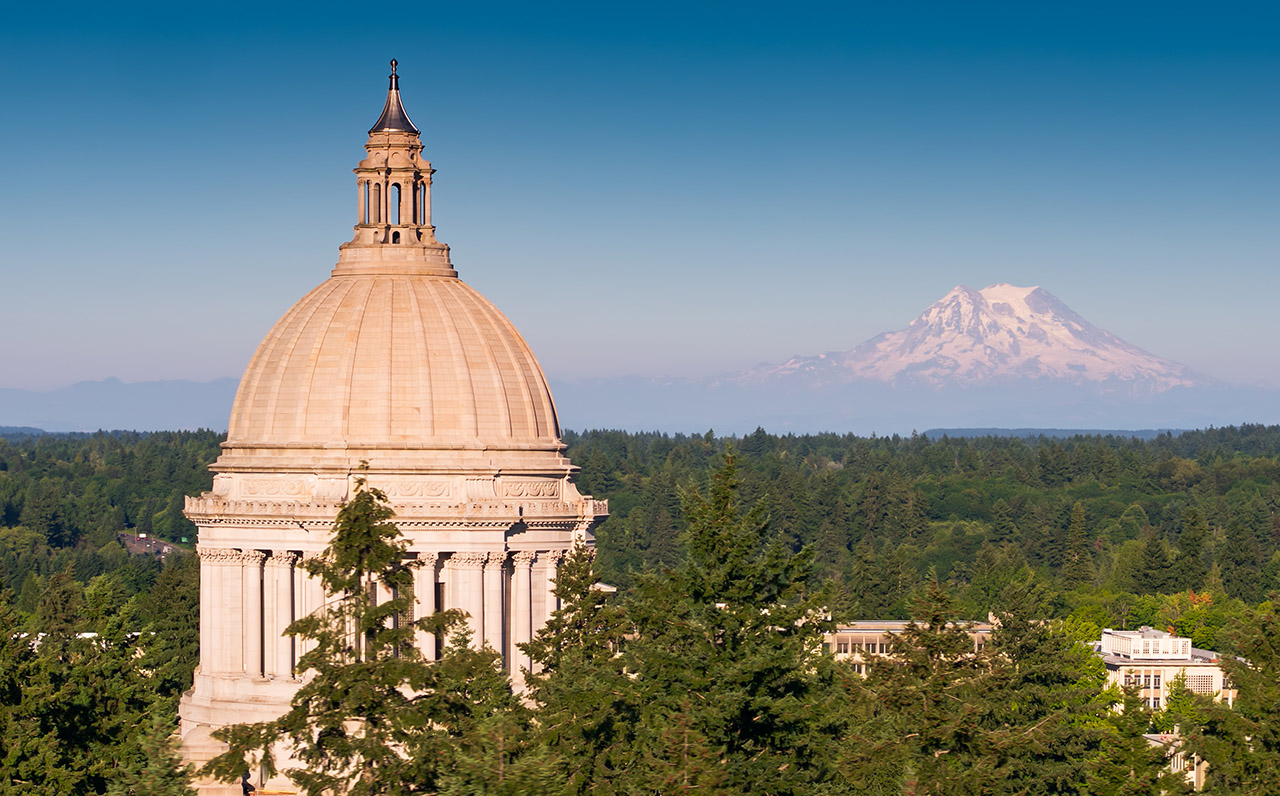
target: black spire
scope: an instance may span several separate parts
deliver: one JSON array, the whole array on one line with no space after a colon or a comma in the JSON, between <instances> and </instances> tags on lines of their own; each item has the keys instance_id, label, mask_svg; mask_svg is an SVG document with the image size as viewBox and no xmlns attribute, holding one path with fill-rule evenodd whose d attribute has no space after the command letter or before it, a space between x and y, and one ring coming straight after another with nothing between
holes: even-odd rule
<instances>
[{"instance_id":1,"label":"black spire","mask_svg":"<svg viewBox=\"0 0 1280 796\"><path fill-rule=\"evenodd\" d=\"M397 61L393 58L390 63L391 67L390 81L388 95L382 114L374 125L369 131L370 134L377 132L405 132L413 134L419 134L419 130L413 125L404 109L400 96L398 84L398 76L396 72Z\"/></svg>"}]
</instances>

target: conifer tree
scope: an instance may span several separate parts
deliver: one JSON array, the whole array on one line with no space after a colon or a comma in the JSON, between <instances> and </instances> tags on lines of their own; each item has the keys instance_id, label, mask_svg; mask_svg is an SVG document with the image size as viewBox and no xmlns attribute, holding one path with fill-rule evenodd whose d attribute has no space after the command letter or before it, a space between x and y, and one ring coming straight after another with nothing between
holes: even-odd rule
<instances>
[{"instance_id":1,"label":"conifer tree","mask_svg":"<svg viewBox=\"0 0 1280 796\"><path fill-rule=\"evenodd\" d=\"M620 652L630 628L625 615L609 594L593 587L597 581L592 551L580 545L573 548L557 570L555 592L562 605L526 649L535 666L527 675L530 700L536 705L540 742L549 752L560 777L561 791L566 794L585 794L607 782L611 771L628 764L630 746L634 743L640 706Z\"/></svg>"},{"instance_id":2,"label":"conifer tree","mask_svg":"<svg viewBox=\"0 0 1280 796\"><path fill-rule=\"evenodd\" d=\"M1103 753L1091 761L1086 792L1098 796L1161 796L1188 792L1182 775L1169 771L1164 748L1152 745L1143 737L1152 722L1151 712L1142 704L1137 686L1131 686L1122 692L1119 710L1109 712L1107 719L1107 737L1103 747Z\"/></svg>"},{"instance_id":3,"label":"conifer tree","mask_svg":"<svg viewBox=\"0 0 1280 796\"><path fill-rule=\"evenodd\" d=\"M1050 613L1050 591L1030 577L1011 584L1002 594L988 651L991 671L977 698L988 707L984 720L983 757L989 759L995 775L986 786L989 793L1026 794L1085 794L1090 763L1101 753L1106 736L1104 729L1112 702L1100 692L1106 673L1099 658L1061 623L1045 619Z\"/></svg>"},{"instance_id":4,"label":"conifer tree","mask_svg":"<svg viewBox=\"0 0 1280 796\"><path fill-rule=\"evenodd\" d=\"M1280 677L1280 615L1274 594L1273 599L1235 621L1229 631L1222 632L1235 655L1223 655L1220 660L1226 678L1236 689L1235 701L1229 705L1224 701L1213 702L1203 707L1204 726L1190 733L1189 750L1199 754L1208 762L1208 792L1215 794L1238 794L1242 796L1259 796L1280 793Z\"/></svg>"},{"instance_id":5,"label":"conifer tree","mask_svg":"<svg viewBox=\"0 0 1280 796\"><path fill-rule=\"evenodd\" d=\"M980 685L982 667L966 625L957 621L956 610L948 592L934 577L912 607L913 619L894 641L890 655L871 659L867 687L884 707L875 720L880 726L870 731L873 737L894 739L884 747L887 758L899 761L902 789L913 783L924 793L943 795L979 793L993 782L992 760L983 757L981 733L984 709Z\"/></svg>"},{"instance_id":6,"label":"conifer tree","mask_svg":"<svg viewBox=\"0 0 1280 796\"><path fill-rule=\"evenodd\" d=\"M804 592L811 564L807 550L795 556L768 533L762 503L744 509L739 502L734 458L730 453L705 493L695 489L685 494L687 560L676 572L643 576L626 608L635 633L622 650L638 712L630 769L613 782L633 793L661 793L687 776L700 792L794 794L839 793L842 783L836 775L837 741L844 731L847 711L832 660L821 651L822 633L830 626L816 595Z\"/></svg>"},{"instance_id":7,"label":"conifer tree","mask_svg":"<svg viewBox=\"0 0 1280 796\"><path fill-rule=\"evenodd\" d=\"M1072 507L1067 534L1065 555L1062 571L1063 588L1069 589L1092 584L1096 576L1083 503L1077 501Z\"/></svg>"},{"instance_id":8,"label":"conifer tree","mask_svg":"<svg viewBox=\"0 0 1280 796\"><path fill-rule=\"evenodd\" d=\"M1174 566L1176 586L1181 589L1199 589L1203 587L1207 571L1205 564L1205 552L1210 533L1208 524L1198 507L1191 505L1183 512L1182 529L1178 539L1178 554Z\"/></svg>"}]
</instances>

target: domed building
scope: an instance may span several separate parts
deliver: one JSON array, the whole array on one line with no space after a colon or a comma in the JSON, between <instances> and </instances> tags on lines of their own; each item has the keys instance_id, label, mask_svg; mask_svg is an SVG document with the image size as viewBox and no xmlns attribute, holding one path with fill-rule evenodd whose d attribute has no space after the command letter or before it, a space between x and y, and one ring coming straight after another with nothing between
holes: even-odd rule
<instances>
[{"instance_id":1,"label":"domed building","mask_svg":"<svg viewBox=\"0 0 1280 796\"><path fill-rule=\"evenodd\" d=\"M500 650L517 688L529 662L516 645L531 639L557 607L552 589L557 562L576 541L592 545L591 529L608 513L606 503L578 493L545 377L529 346L506 317L456 275L448 246L437 241L431 218L432 167L401 101L394 60L383 113L369 132L365 157L357 166L357 223L329 278L291 307L261 342L240 383L211 491L186 501L186 515L197 525L201 573L200 656L194 687L180 703L182 745L186 758L199 764L226 748L208 735L219 726L274 718L285 711L304 674L296 669L302 643L282 633L287 626L324 604L324 589L298 565L325 550L339 505L352 495L357 474L387 494L411 555L424 562L415 572L416 616L454 608L468 615L474 642ZM441 640L420 633L418 645L429 659L438 655ZM202 794L239 793L239 787L205 785Z\"/></svg>"}]
</instances>

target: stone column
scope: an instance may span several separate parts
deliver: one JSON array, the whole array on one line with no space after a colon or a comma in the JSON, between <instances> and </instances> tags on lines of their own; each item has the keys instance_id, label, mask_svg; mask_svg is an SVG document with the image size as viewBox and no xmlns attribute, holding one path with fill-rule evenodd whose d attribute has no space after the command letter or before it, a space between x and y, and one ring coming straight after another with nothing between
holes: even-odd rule
<instances>
[{"instance_id":1,"label":"stone column","mask_svg":"<svg viewBox=\"0 0 1280 796\"><path fill-rule=\"evenodd\" d=\"M486 556L483 572L483 613L484 643L500 653L505 653L504 636L505 601L503 590L504 568L507 555L505 552L489 552Z\"/></svg>"},{"instance_id":2,"label":"stone column","mask_svg":"<svg viewBox=\"0 0 1280 796\"><path fill-rule=\"evenodd\" d=\"M298 613L299 617L312 615L322 610L324 603L324 590L322 581L299 568L297 575ZM315 646L314 642L299 640L297 654L299 658ZM318 553L303 554L303 560L320 557Z\"/></svg>"},{"instance_id":3,"label":"stone column","mask_svg":"<svg viewBox=\"0 0 1280 796\"><path fill-rule=\"evenodd\" d=\"M484 643L482 570L488 554L469 552L453 553L449 561L451 568L451 575L449 585L451 606L468 615L466 621L471 633L471 643L474 649L480 649Z\"/></svg>"},{"instance_id":4,"label":"stone column","mask_svg":"<svg viewBox=\"0 0 1280 796\"><path fill-rule=\"evenodd\" d=\"M242 585L244 592L244 672L251 677L261 678L263 674L263 607L262 603L263 591L263 563L266 556L259 550L248 550L243 553Z\"/></svg>"},{"instance_id":5,"label":"stone column","mask_svg":"<svg viewBox=\"0 0 1280 796\"><path fill-rule=\"evenodd\" d=\"M220 592L215 609L222 614L223 623L221 636L222 656L219 671L238 675L242 675L244 670L244 602L243 575L244 565L243 554L237 550L229 550L226 565L222 567Z\"/></svg>"},{"instance_id":6,"label":"stone column","mask_svg":"<svg viewBox=\"0 0 1280 796\"><path fill-rule=\"evenodd\" d=\"M262 576L262 628L263 642L262 659L264 676L270 678L276 674L278 667L277 658L278 648L275 642L275 632L278 621L278 595L276 584L278 577L278 562L273 551L268 553L263 563Z\"/></svg>"},{"instance_id":7,"label":"stone column","mask_svg":"<svg viewBox=\"0 0 1280 796\"><path fill-rule=\"evenodd\" d=\"M546 567L544 571L544 582L541 587L544 595L543 611L541 616L535 619L535 633L541 630L551 616L559 608L558 599L554 593L555 585L555 579L559 565L566 554L566 550L553 550L539 555L539 559L546 558Z\"/></svg>"},{"instance_id":8,"label":"stone column","mask_svg":"<svg viewBox=\"0 0 1280 796\"><path fill-rule=\"evenodd\" d=\"M400 202L400 225L412 225L416 224L415 204L416 184L413 178L410 174L406 179L401 179Z\"/></svg>"},{"instance_id":9,"label":"stone column","mask_svg":"<svg viewBox=\"0 0 1280 796\"><path fill-rule=\"evenodd\" d=\"M430 228L432 224L431 209L431 188L432 180L429 173L424 176L423 183L423 212L424 222L423 226Z\"/></svg>"},{"instance_id":10,"label":"stone column","mask_svg":"<svg viewBox=\"0 0 1280 796\"><path fill-rule=\"evenodd\" d=\"M199 547L198 552L201 565L200 594L200 629L202 642L200 646L200 671L205 674L230 672L227 662L228 610L225 598L226 569L238 565L238 552L230 549Z\"/></svg>"},{"instance_id":11,"label":"stone column","mask_svg":"<svg viewBox=\"0 0 1280 796\"><path fill-rule=\"evenodd\" d=\"M519 645L531 641L533 634L533 618L531 586L532 565L536 554L531 551L520 551L513 555L514 567L512 577L511 611L512 643L508 657L511 680L516 691L523 691L525 679L524 671L532 666L528 655L520 649Z\"/></svg>"},{"instance_id":12,"label":"stone column","mask_svg":"<svg viewBox=\"0 0 1280 796\"><path fill-rule=\"evenodd\" d=\"M268 614L267 633L270 645L268 674L283 678L292 677L294 665L293 638L284 633L294 619L294 566L297 556L289 551L274 551L268 561L269 568L273 575L269 581L273 588L272 611Z\"/></svg>"},{"instance_id":13,"label":"stone column","mask_svg":"<svg viewBox=\"0 0 1280 796\"><path fill-rule=\"evenodd\" d=\"M438 611L435 600L437 579L436 574L437 553L419 553L420 566L414 571L415 620L421 620L433 615ZM427 660L435 660L436 642L434 634L418 628L415 637L415 645Z\"/></svg>"}]
</instances>

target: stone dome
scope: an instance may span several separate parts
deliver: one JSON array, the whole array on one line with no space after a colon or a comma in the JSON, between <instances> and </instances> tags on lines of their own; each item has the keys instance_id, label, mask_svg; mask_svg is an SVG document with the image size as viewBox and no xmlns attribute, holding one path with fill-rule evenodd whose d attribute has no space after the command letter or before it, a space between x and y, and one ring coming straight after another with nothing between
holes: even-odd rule
<instances>
[{"instance_id":1,"label":"stone dome","mask_svg":"<svg viewBox=\"0 0 1280 796\"><path fill-rule=\"evenodd\" d=\"M417 449L560 450L559 430L551 394L533 353L509 320L478 292L454 276L360 272L334 275L297 302L275 325L258 348L241 381L230 418L227 447L393 450Z\"/></svg>"}]
</instances>

